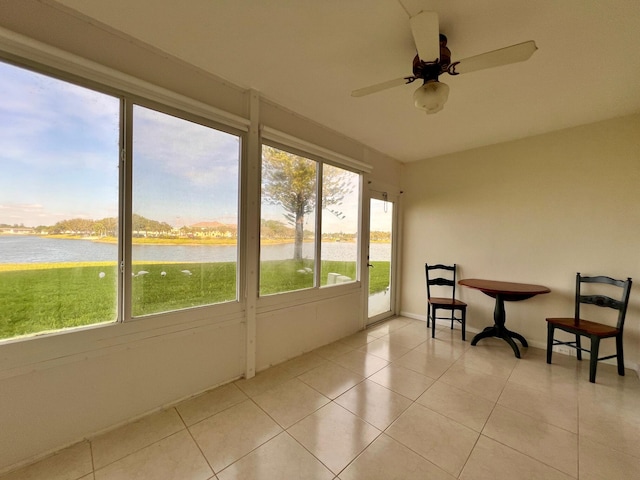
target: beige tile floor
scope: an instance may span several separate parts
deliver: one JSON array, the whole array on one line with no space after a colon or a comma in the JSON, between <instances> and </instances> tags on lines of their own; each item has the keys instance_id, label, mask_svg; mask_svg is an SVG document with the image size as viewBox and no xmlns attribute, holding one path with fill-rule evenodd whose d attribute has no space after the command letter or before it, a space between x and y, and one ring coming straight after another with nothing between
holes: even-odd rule
<instances>
[{"instance_id":1,"label":"beige tile floor","mask_svg":"<svg viewBox=\"0 0 640 480\"><path fill-rule=\"evenodd\" d=\"M544 351L527 348L518 360L504 341L488 338L475 347L460 340L459 331L439 326L436 339L431 339L423 322L399 317L257 374L255 378L231 383L108 433L66 449L38 463L3 476L0 480L93 480L148 479L158 480L305 479L351 480L358 479L556 479L607 480L640 478L640 383L634 371L620 378L613 366L600 363L596 385L588 383L588 363L556 354L552 366L546 364Z\"/></svg>"}]
</instances>

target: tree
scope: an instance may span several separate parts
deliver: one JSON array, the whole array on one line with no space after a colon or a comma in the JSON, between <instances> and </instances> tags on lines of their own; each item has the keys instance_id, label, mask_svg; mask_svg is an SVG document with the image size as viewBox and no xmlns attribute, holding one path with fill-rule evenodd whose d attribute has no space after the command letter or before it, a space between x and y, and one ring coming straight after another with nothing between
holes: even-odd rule
<instances>
[{"instance_id":1,"label":"tree","mask_svg":"<svg viewBox=\"0 0 640 480\"><path fill-rule=\"evenodd\" d=\"M293 235L294 231L291 227L282 222L278 220L272 220L262 219L261 223L260 234L261 238L270 239L285 239L289 238Z\"/></svg>"},{"instance_id":2,"label":"tree","mask_svg":"<svg viewBox=\"0 0 640 480\"><path fill-rule=\"evenodd\" d=\"M132 230L139 235L147 236L148 235L155 237L163 235L167 235L172 231L172 227L167 223L149 219L140 215L134 213L132 216Z\"/></svg>"},{"instance_id":3,"label":"tree","mask_svg":"<svg viewBox=\"0 0 640 480\"><path fill-rule=\"evenodd\" d=\"M294 246L294 260L302 260L302 246L304 238L304 222L305 216L313 212L316 206L316 192L317 162L268 146L264 146L262 160L262 188L264 201L274 205L280 205L285 211L284 217L295 227ZM351 192L352 187L346 177L347 171L326 165L323 170L322 197L322 208L326 209L335 215L340 216L341 212L331 209L332 206L341 204L345 196Z\"/></svg>"},{"instance_id":4,"label":"tree","mask_svg":"<svg viewBox=\"0 0 640 480\"><path fill-rule=\"evenodd\" d=\"M118 233L118 222L117 218L113 217L106 217L99 222L104 226L107 236L117 237Z\"/></svg>"}]
</instances>

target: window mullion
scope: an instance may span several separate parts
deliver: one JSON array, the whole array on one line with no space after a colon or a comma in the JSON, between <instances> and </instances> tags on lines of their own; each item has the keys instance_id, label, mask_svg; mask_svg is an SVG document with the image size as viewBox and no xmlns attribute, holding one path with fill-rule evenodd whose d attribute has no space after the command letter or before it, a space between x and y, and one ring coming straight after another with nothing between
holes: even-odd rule
<instances>
[{"instance_id":1,"label":"window mullion","mask_svg":"<svg viewBox=\"0 0 640 480\"><path fill-rule=\"evenodd\" d=\"M323 168L324 166L322 162L318 162L318 167L316 170L316 198L315 221L315 258L314 273L315 277L314 282L314 286L318 289L321 285L321 271L322 273L321 262L322 223L323 185Z\"/></svg>"},{"instance_id":2,"label":"window mullion","mask_svg":"<svg viewBox=\"0 0 640 480\"><path fill-rule=\"evenodd\" d=\"M119 305L120 321L130 320L132 316L132 297L131 293L132 265L132 171L133 113L133 102L123 98L121 112L121 149L120 172L120 203L121 207L120 214L119 243L120 247L119 251L120 273L120 286Z\"/></svg>"}]
</instances>

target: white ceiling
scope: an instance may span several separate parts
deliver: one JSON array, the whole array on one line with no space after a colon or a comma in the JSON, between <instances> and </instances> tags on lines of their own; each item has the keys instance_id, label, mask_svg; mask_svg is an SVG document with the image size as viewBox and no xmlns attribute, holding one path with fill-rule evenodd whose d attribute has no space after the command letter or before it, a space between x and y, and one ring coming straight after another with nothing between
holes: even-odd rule
<instances>
[{"instance_id":1,"label":"white ceiling","mask_svg":"<svg viewBox=\"0 0 640 480\"><path fill-rule=\"evenodd\" d=\"M266 98L401 161L407 162L620 116L640 112L640 0L207 0L44 0L63 9L71 8L86 18L188 62L243 88L255 88ZM440 78L451 88L445 110L429 116L413 107L412 95L418 82L360 98L351 98L351 90L410 74L415 49L409 26L409 16L424 10L439 12L441 32L448 36L453 61L528 40L535 40L539 49L529 61L454 77L445 75Z\"/></svg>"}]
</instances>

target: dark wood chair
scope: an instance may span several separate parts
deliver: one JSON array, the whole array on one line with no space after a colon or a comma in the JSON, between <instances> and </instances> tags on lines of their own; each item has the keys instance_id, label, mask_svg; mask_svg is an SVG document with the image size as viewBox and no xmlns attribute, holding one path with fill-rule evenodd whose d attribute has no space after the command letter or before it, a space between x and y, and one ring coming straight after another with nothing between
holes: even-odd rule
<instances>
[{"instance_id":1,"label":"dark wood chair","mask_svg":"<svg viewBox=\"0 0 640 480\"><path fill-rule=\"evenodd\" d=\"M552 348L556 345L565 345L576 349L578 360L582 360L582 351L590 352L590 366L589 381L595 384L597 362L606 359L617 358L618 375L624 375L623 336L624 324L632 282L631 278L624 280L618 280L605 276L597 276L587 277L577 273L576 277L575 314L573 318L547 318L548 335L547 340L547 363L552 364ZM583 319L581 315L580 306L586 304L618 310L616 326ZM621 288L621 296L619 300L600 294L584 294L584 284L600 284L595 287L601 290L608 288L608 294L612 287L605 287L607 285ZM598 357L600 341L604 338L615 338L616 344L616 354L602 357ZM575 335L575 341L560 341L553 338L556 328ZM582 348L580 340L582 336L590 338L590 349Z\"/></svg>"},{"instance_id":2,"label":"dark wood chair","mask_svg":"<svg viewBox=\"0 0 640 480\"><path fill-rule=\"evenodd\" d=\"M466 319L466 312L467 304L455 298L456 284L456 264L450 265L437 264L433 265L425 264L425 269L427 289L427 328L432 325L432 338L435 338L435 331L436 319L450 320L452 330L455 321L461 324L462 336L462 340L465 341ZM451 293L445 297L436 297L431 295L431 287L437 286L444 287L445 293ZM450 316L438 316L437 311L440 309L450 312ZM455 314L456 310L461 312L459 318Z\"/></svg>"}]
</instances>

